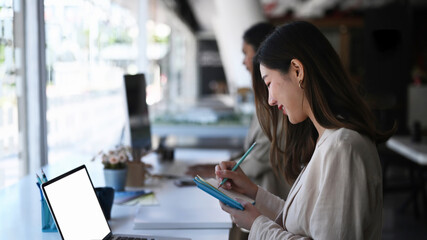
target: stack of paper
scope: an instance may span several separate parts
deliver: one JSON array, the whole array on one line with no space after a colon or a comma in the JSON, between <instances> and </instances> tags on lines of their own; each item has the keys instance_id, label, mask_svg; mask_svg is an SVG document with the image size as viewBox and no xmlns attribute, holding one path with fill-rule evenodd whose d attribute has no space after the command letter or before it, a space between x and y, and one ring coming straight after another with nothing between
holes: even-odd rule
<instances>
[{"instance_id":1,"label":"stack of paper","mask_svg":"<svg viewBox=\"0 0 427 240\"><path fill-rule=\"evenodd\" d=\"M233 225L229 214L221 209L219 201L195 187L178 187L171 181L164 181L162 187L155 190L156 196L159 200L159 204L155 206L140 206L134 218L134 229L230 229Z\"/></svg>"},{"instance_id":2,"label":"stack of paper","mask_svg":"<svg viewBox=\"0 0 427 240\"><path fill-rule=\"evenodd\" d=\"M134 219L134 229L211 229L232 228L231 220L228 214L220 209L218 203L216 203L215 208L211 207L203 208L196 207L189 203L189 205L185 206L176 207L159 205L158 207L140 207Z\"/></svg>"}]
</instances>

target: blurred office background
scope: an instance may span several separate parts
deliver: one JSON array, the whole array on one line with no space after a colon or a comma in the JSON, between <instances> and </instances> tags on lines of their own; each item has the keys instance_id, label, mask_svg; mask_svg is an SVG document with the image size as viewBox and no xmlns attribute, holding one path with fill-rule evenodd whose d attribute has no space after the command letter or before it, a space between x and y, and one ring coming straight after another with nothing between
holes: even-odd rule
<instances>
[{"instance_id":1,"label":"blurred office background","mask_svg":"<svg viewBox=\"0 0 427 240\"><path fill-rule=\"evenodd\" d=\"M147 83L147 101L153 137L168 137L175 144L185 146L195 144L201 139L224 139L229 147L239 147L246 133L251 114L255 111L250 77L242 63L244 55L241 51L242 35L246 28L259 21L267 21L279 25L295 19L304 19L312 22L322 30L338 52L351 77L360 82L371 105L379 120L378 126L386 129L398 122L398 134L410 134L414 121L420 122L423 130L427 129L427 75L427 3L422 0L304 0L43 0L0 0L0 188L7 187L46 164L82 158L90 159L100 150L108 149L119 143L128 141L127 116L123 79L124 74L144 73ZM384 148L384 156L394 156ZM208 140L205 146L215 147Z\"/></svg>"}]
</instances>

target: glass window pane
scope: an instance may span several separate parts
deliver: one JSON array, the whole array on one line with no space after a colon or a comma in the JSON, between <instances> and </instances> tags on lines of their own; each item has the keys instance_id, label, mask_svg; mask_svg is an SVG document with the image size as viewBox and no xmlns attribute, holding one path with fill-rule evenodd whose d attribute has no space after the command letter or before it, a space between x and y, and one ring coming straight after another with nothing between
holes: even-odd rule
<instances>
[{"instance_id":1,"label":"glass window pane","mask_svg":"<svg viewBox=\"0 0 427 240\"><path fill-rule=\"evenodd\" d=\"M18 59L15 55L14 26L14 18L13 1L0 1L0 189L14 183L23 175L23 163L20 159L18 119L18 109L16 83L18 78L16 68Z\"/></svg>"},{"instance_id":2,"label":"glass window pane","mask_svg":"<svg viewBox=\"0 0 427 240\"><path fill-rule=\"evenodd\" d=\"M123 85L123 75L129 73L136 73L138 27L136 11L130 7L136 4L136 0L126 1L126 5L121 5L117 2L112 0L76 0L72 1L64 0L45 0L46 55L48 75L46 91L47 99L48 149L49 163L64 159L74 160L76 157L89 159L100 150L104 150L112 147L120 142L123 128L126 123L126 109Z\"/></svg>"}]
</instances>

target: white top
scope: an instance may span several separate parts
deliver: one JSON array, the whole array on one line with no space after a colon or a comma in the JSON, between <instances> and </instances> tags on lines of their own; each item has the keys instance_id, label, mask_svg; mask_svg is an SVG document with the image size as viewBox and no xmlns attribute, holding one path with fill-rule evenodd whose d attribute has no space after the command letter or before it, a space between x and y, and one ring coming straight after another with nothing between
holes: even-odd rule
<instances>
[{"instance_id":1,"label":"white top","mask_svg":"<svg viewBox=\"0 0 427 240\"><path fill-rule=\"evenodd\" d=\"M375 144L369 139L352 130L344 129L326 130L317 144L310 162L303 170L292 187L286 202L271 194L259 187L256 199L256 205L263 215L259 216L254 222L251 229L249 239L354 239L381 239L382 223L382 172L379 158Z\"/></svg>"}]
</instances>

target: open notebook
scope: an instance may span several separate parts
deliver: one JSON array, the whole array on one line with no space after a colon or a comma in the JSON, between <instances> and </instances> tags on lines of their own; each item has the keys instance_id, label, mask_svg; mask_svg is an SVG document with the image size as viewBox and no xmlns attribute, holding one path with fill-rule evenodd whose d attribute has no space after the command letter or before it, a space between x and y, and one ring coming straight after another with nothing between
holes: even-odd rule
<instances>
[{"instance_id":1,"label":"open notebook","mask_svg":"<svg viewBox=\"0 0 427 240\"><path fill-rule=\"evenodd\" d=\"M216 179L212 178L205 180L199 176L195 176L194 180L197 185L197 187L229 206L237 209L244 210L243 206L238 202L235 200L238 198L244 200L253 204L255 204L255 200L252 199L242 194L236 192L223 189L218 189L217 187L219 184Z\"/></svg>"}]
</instances>

